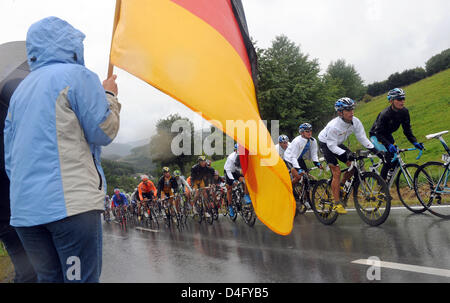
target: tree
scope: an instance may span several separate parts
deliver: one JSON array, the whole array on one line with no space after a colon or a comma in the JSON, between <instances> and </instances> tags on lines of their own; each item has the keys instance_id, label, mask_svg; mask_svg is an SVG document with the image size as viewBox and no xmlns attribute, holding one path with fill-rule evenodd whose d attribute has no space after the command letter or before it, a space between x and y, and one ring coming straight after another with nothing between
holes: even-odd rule
<instances>
[{"instance_id":1,"label":"tree","mask_svg":"<svg viewBox=\"0 0 450 303\"><path fill-rule=\"evenodd\" d=\"M434 56L429 59L426 63L426 67L427 75L430 76L434 74L444 70L450 68L450 48L449 48Z\"/></svg>"},{"instance_id":2,"label":"tree","mask_svg":"<svg viewBox=\"0 0 450 303\"><path fill-rule=\"evenodd\" d=\"M286 134L291 138L298 133L298 126L304 122L309 122L315 127L323 126L323 121L333 113L333 105L338 96L338 84L334 81L325 81L319 76L320 68L317 59L310 60L308 55L302 53L299 46L283 35L276 37L268 49L255 48L258 55L258 97L261 115L263 120L268 120L268 129L270 129L270 120L279 120L280 132Z\"/></svg>"},{"instance_id":3,"label":"tree","mask_svg":"<svg viewBox=\"0 0 450 303\"><path fill-rule=\"evenodd\" d=\"M344 59L340 59L335 62L331 62L327 69L325 77L330 78L341 81L341 85L343 89L342 97L346 96L356 100L360 100L363 97L367 90L363 83L363 81L353 65L347 64Z\"/></svg>"},{"instance_id":4,"label":"tree","mask_svg":"<svg viewBox=\"0 0 450 303\"><path fill-rule=\"evenodd\" d=\"M159 169L167 165L173 169L180 169L184 173L188 172L186 166L194 161L195 161L194 150L194 125L188 118L184 118L177 114L167 116L167 118L158 120L156 124L157 134L152 137L150 143L150 149L149 151L152 156L153 162L157 163ZM187 134L187 140L183 140L176 147L185 150L177 156L172 149L172 144L177 136L181 136L183 131ZM177 125L187 126L188 129L179 128L172 132L172 127ZM160 172L154 172L157 174Z\"/></svg>"}]
</instances>

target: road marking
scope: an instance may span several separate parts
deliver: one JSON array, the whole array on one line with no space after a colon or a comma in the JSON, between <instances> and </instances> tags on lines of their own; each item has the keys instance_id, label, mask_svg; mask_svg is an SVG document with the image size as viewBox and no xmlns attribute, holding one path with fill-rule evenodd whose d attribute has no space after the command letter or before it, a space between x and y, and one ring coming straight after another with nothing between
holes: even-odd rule
<instances>
[{"instance_id":1,"label":"road marking","mask_svg":"<svg viewBox=\"0 0 450 303\"><path fill-rule=\"evenodd\" d=\"M152 232L159 232L159 230L156 230L139 227L134 228L137 230L140 230Z\"/></svg>"},{"instance_id":2,"label":"road marking","mask_svg":"<svg viewBox=\"0 0 450 303\"><path fill-rule=\"evenodd\" d=\"M433 275L441 276L450 278L450 270L428 267L420 266L405 264L390 262L380 261L379 263L380 267L395 269L406 271L415 272ZM350 262L352 263L366 265L374 266L373 260L365 259L361 259Z\"/></svg>"}]
</instances>

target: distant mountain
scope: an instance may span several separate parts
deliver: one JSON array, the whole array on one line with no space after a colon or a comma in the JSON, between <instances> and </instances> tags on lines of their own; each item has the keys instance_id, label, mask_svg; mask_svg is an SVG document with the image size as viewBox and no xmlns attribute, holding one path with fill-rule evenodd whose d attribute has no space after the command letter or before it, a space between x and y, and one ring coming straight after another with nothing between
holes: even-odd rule
<instances>
[{"instance_id":1,"label":"distant mountain","mask_svg":"<svg viewBox=\"0 0 450 303\"><path fill-rule=\"evenodd\" d=\"M102 158L108 159L111 160L117 160L123 157L125 157L132 154L132 149L148 144L150 142L150 138L146 139L143 139L126 143L111 143L111 144L107 146L102 148Z\"/></svg>"}]
</instances>

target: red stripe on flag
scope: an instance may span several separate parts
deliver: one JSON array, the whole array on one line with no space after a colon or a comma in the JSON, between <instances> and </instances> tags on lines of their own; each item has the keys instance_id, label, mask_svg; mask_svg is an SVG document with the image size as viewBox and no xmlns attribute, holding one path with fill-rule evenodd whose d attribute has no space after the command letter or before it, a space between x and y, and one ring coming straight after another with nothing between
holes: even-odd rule
<instances>
[{"instance_id":1,"label":"red stripe on flag","mask_svg":"<svg viewBox=\"0 0 450 303\"><path fill-rule=\"evenodd\" d=\"M246 48L237 22L234 16L230 0L170 0L173 2L181 6L207 23L219 32L233 47L239 55L246 66L251 75L251 68Z\"/></svg>"}]
</instances>

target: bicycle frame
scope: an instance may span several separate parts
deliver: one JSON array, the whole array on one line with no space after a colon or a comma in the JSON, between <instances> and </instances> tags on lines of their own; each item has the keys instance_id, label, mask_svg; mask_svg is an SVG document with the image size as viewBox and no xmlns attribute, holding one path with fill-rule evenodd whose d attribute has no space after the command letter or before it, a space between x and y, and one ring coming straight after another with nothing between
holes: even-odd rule
<instances>
[{"instance_id":1,"label":"bicycle frame","mask_svg":"<svg viewBox=\"0 0 450 303\"><path fill-rule=\"evenodd\" d=\"M393 162L398 161L399 165L396 166L390 178L387 183L389 189L391 188L395 180L394 176L395 177L398 173L400 169L401 170L403 175L408 177L404 179L406 179L410 188L411 188L415 187L411 184L410 180L413 180L413 176L411 176L407 170L405 170L406 163L402 160L401 153L408 151L411 151L418 150L418 148L408 148L406 149L399 149L396 154L395 152L393 159L390 161ZM369 169L373 172L379 174L378 169L381 165L382 163L381 159L375 166L375 164L373 160L374 156L369 156L370 160L372 164ZM420 159L422 155L423 151L424 150L419 150L419 154L416 158L416 160Z\"/></svg>"},{"instance_id":2,"label":"bicycle frame","mask_svg":"<svg viewBox=\"0 0 450 303\"><path fill-rule=\"evenodd\" d=\"M448 180L450 176L450 172L449 168L450 164L450 157L444 165L446 167L437 184L433 192L434 194L439 193L449 194L450 192L450 187L445 186L444 185L443 190L437 190L440 188L440 184L447 184ZM430 138L435 138L439 140L443 146L449 156L450 156L450 149L443 138L442 135L448 132L448 131L444 132L441 132L437 137L433 136L430 136Z\"/></svg>"}]
</instances>

